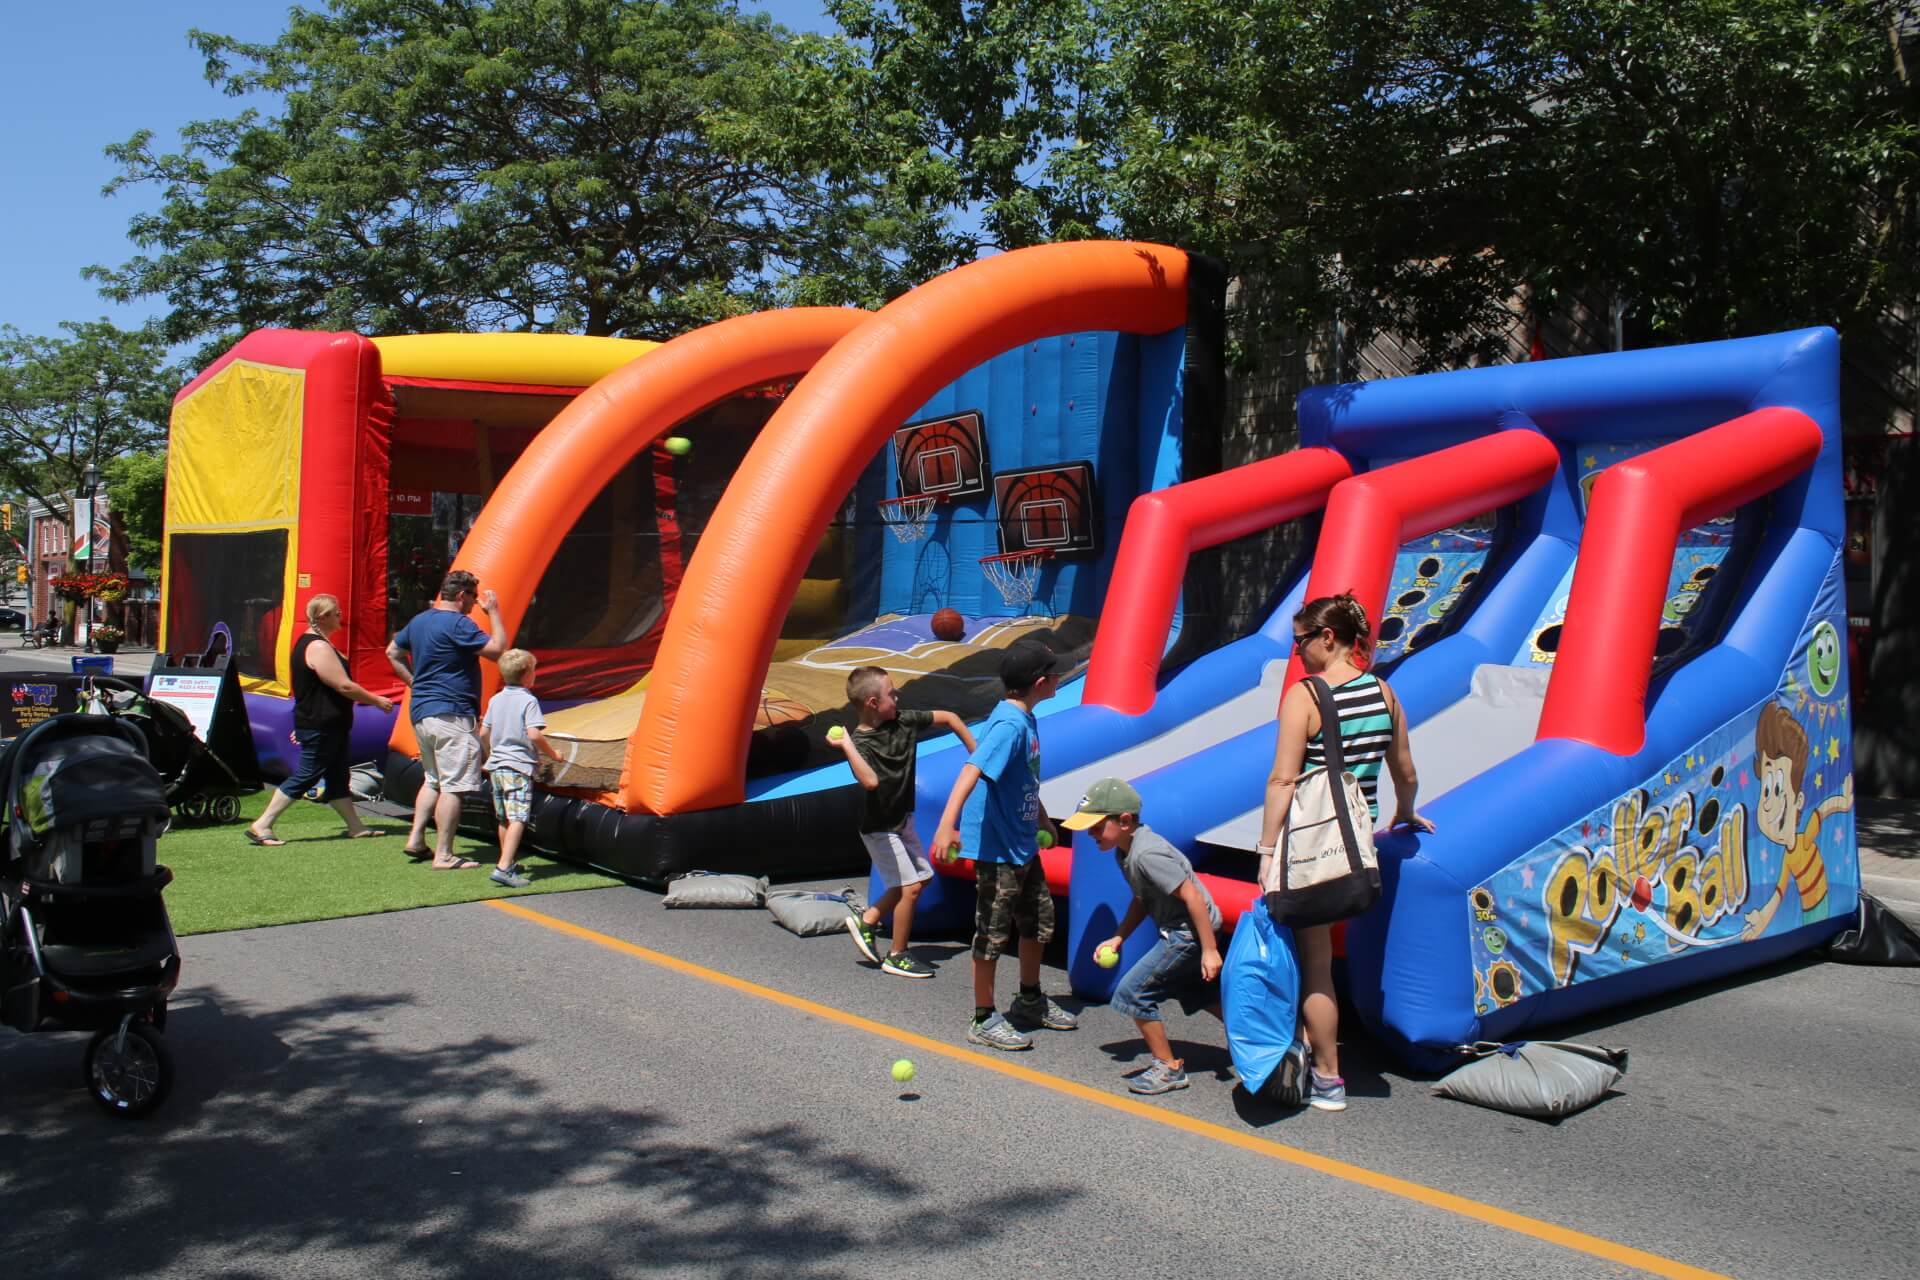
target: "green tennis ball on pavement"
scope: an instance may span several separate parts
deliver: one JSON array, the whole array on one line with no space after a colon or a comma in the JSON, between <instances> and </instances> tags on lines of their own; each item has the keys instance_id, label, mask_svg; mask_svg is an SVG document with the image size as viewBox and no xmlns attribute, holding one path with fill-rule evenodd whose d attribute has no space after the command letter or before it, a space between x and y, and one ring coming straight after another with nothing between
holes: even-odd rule
<instances>
[{"instance_id":1,"label":"green tennis ball on pavement","mask_svg":"<svg viewBox=\"0 0 1920 1280\"><path fill-rule=\"evenodd\" d=\"M683 436L669 436L663 441L666 451L670 454L676 456L684 456L688 454L693 446L691 440Z\"/></svg>"},{"instance_id":2,"label":"green tennis ball on pavement","mask_svg":"<svg viewBox=\"0 0 1920 1280\"><path fill-rule=\"evenodd\" d=\"M1094 956L1095 963L1103 968L1110 969L1117 965L1120 957L1119 952L1107 946L1102 946L1095 949Z\"/></svg>"},{"instance_id":3,"label":"green tennis ball on pavement","mask_svg":"<svg viewBox=\"0 0 1920 1280\"><path fill-rule=\"evenodd\" d=\"M892 1064L891 1073L893 1080L898 1083L904 1084L912 1081L916 1075L915 1065L909 1060L903 1058L896 1061Z\"/></svg>"},{"instance_id":4,"label":"green tennis ball on pavement","mask_svg":"<svg viewBox=\"0 0 1920 1280\"><path fill-rule=\"evenodd\" d=\"M1051 832L1043 828L1038 831L1037 838L1037 844L1040 849L1047 849L1053 847L1055 843L1055 839Z\"/></svg>"},{"instance_id":5,"label":"green tennis ball on pavement","mask_svg":"<svg viewBox=\"0 0 1920 1280\"><path fill-rule=\"evenodd\" d=\"M845 740L846 732L842 726L834 725L827 730L826 737L827 741L837 744Z\"/></svg>"}]
</instances>

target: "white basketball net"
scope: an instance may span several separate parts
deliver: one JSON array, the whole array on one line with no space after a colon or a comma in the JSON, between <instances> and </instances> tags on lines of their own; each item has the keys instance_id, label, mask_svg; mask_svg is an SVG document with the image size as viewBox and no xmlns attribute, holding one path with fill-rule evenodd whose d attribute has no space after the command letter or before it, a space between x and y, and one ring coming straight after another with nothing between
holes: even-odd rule
<instances>
[{"instance_id":1,"label":"white basketball net","mask_svg":"<svg viewBox=\"0 0 1920 1280\"><path fill-rule=\"evenodd\" d=\"M929 519L939 497L933 494L923 494L883 500L877 505L880 515L895 538L902 543L909 543L923 539L926 535Z\"/></svg>"},{"instance_id":2,"label":"white basketball net","mask_svg":"<svg viewBox=\"0 0 1920 1280\"><path fill-rule=\"evenodd\" d=\"M984 558L980 562L983 573L1009 606L1023 609L1032 603L1038 583L1040 567L1047 555L1040 551L1011 553Z\"/></svg>"}]
</instances>

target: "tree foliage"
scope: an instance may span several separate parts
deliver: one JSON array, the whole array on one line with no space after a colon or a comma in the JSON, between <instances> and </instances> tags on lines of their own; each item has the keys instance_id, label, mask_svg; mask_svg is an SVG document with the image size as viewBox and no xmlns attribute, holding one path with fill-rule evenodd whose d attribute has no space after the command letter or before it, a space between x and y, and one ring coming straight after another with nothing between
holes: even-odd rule
<instances>
[{"instance_id":1,"label":"tree foliage","mask_svg":"<svg viewBox=\"0 0 1920 1280\"><path fill-rule=\"evenodd\" d=\"M10 326L0 326L0 477L7 486L52 507L49 496L80 489L88 465L103 467L120 454L164 445L172 395L182 375L168 365L166 343L152 327L127 331L103 321L62 323L63 337L29 336Z\"/></svg>"},{"instance_id":2,"label":"tree foliage","mask_svg":"<svg viewBox=\"0 0 1920 1280\"><path fill-rule=\"evenodd\" d=\"M1357 337L1384 327L1418 340L1433 366L1499 355L1517 291L1544 305L1567 292L1619 296L1661 341L1701 340L1814 323L1853 324L1913 283L1911 231L1920 131L1895 32L1901 6L1886 0L1671 0L1561 0L1008 0L956 5L927 0L840 0L831 8L867 52L876 92L895 101L898 137L918 132L925 153L910 172L929 196L972 207L985 243L1003 247L1064 234L1114 234L1168 240L1250 268L1251 302L1273 320L1316 324L1338 311Z\"/></svg>"},{"instance_id":3,"label":"tree foliage","mask_svg":"<svg viewBox=\"0 0 1920 1280\"><path fill-rule=\"evenodd\" d=\"M111 511L119 520L126 534L130 561L156 574L162 565L166 468L166 454L160 450L125 454L108 462L104 468Z\"/></svg>"},{"instance_id":4,"label":"tree foliage","mask_svg":"<svg viewBox=\"0 0 1920 1280\"><path fill-rule=\"evenodd\" d=\"M721 0L332 0L325 12L298 11L272 45L197 34L215 86L280 95L280 109L191 125L174 153L142 133L115 149L126 183L156 183L163 206L132 224L146 255L98 274L111 297L164 296L174 341L273 324L393 332L520 326L663 337L726 314L784 301L874 303L987 251L1092 234L1156 238L1224 257L1242 269L1246 305L1270 322L1320 325L1337 312L1356 338L1386 328L1418 341L1433 366L1500 355L1516 296L1542 307L1567 294L1620 299L1658 340L1700 340L1811 323L1853 324L1913 286L1914 181L1920 174L1920 116L1901 55L1897 0L1184 0L826 0L843 37L796 37Z\"/></svg>"},{"instance_id":5,"label":"tree foliage","mask_svg":"<svg viewBox=\"0 0 1920 1280\"><path fill-rule=\"evenodd\" d=\"M870 208L836 102L848 68L835 63L833 42L792 38L763 18L742 18L727 0L332 0L324 11L293 10L288 30L271 45L194 32L211 83L229 94L274 94L282 106L188 126L178 151L161 151L145 131L109 151L124 169L110 189L153 183L163 196L159 211L133 219L130 235L147 253L117 268L93 268L111 298L164 297L170 339L221 338L266 324L383 333L505 328L667 337L697 324L774 303L784 286L818 295L858 294L874 273L846 262L850 233Z\"/></svg>"}]
</instances>

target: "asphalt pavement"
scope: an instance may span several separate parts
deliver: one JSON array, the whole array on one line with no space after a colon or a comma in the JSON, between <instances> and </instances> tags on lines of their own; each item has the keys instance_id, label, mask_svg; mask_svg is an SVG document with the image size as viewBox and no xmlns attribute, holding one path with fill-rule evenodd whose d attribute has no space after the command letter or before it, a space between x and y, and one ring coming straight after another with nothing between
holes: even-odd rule
<instances>
[{"instance_id":1,"label":"asphalt pavement","mask_svg":"<svg viewBox=\"0 0 1920 1280\"><path fill-rule=\"evenodd\" d=\"M1170 1024L1195 1080L1189 1091L1135 1104L1121 1073L1145 1063L1127 1019L1096 1005L1076 1033L1038 1033L1034 1051L1008 1056L964 1046L968 965L959 943L928 942L919 953L942 970L930 983L880 976L840 937L794 939L761 912L665 912L657 894L616 888L503 906L470 905L185 939L186 978L168 1035L179 1061L179 1092L151 1122L122 1123L97 1112L78 1089L80 1038L66 1035L0 1038L0 1195L16 1274L507 1275L929 1276L1488 1273L1911 1277L1920 1252L1910 1193L1920 1175L1920 1093L1908 1086L1920 1048L1920 973L1799 961L1565 1030L1568 1036L1630 1048L1633 1064L1617 1095L1551 1126L1439 1099L1363 1041L1345 1051L1353 1105L1345 1115L1279 1112L1235 1090L1218 1022L1201 1012ZM916 1061L919 1077L903 1089L887 1071L900 1056Z\"/></svg>"}]
</instances>

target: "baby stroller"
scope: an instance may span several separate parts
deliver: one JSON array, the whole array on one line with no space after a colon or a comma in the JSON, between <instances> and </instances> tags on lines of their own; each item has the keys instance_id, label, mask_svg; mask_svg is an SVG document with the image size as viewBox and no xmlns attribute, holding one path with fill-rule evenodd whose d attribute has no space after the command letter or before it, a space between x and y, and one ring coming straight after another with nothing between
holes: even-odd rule
<instances>
[{"instance_id":1,"label":"baby stroller","mask_svg":"<svg viewBox=\"0 0 1920 1280\"><path fill-rule=\"evenodd\" d=\"M164 783L148 761L143 734L127 722L99 715L60 715L38 724L0 749L0 780L9 816L0 839L0 1020L20 1031L92 1030L84 1061L85 1084L94 1100L113 1114L132 1116L158 1105L171 1089L173 1063L161 1037L169 996L178 983L182 963L161 894L173 875L156 861L155 841L169 815Z\"/></svg>"},{"instance_id":2,"label":"baby stroller","mask_svg":"<svg viewBox=\"0 0 1920 1280\"><path fill-rule=\"evenodd\" d=\"M258 780L246 780L199 738L185 714L167 703L147 696L138 686L112 677L87 677L80 689L80 710L107 714L133 723L144 735L149 759L165 784L167 801L180 823L228 823L237 819L240 796L261 790Z\"/></svg>"}]
</instances>

